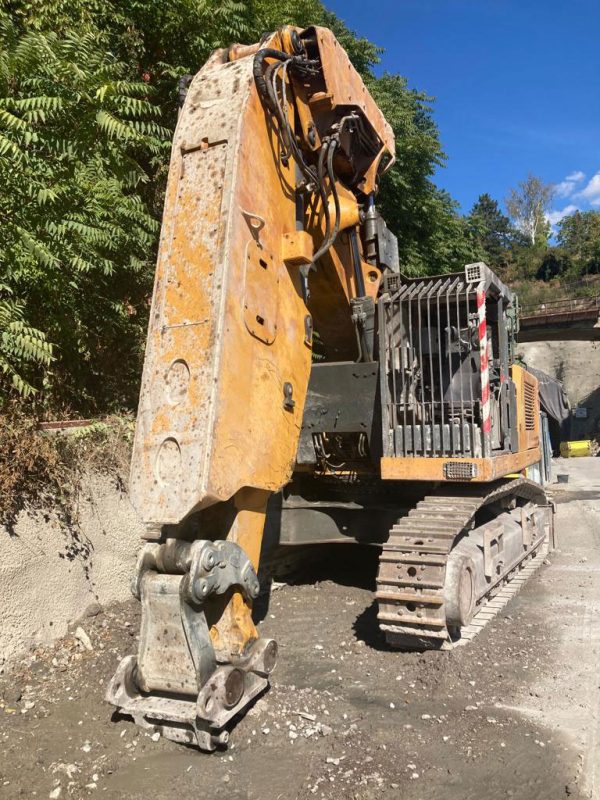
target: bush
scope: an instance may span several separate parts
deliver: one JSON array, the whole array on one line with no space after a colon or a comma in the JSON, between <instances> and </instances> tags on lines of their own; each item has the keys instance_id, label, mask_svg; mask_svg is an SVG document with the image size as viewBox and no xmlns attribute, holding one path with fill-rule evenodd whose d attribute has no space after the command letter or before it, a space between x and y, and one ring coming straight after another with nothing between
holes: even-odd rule
<instances>
[{"instance_id":1,"label":"bush","mask_svg":"<svg viewBox=\"0 0 600 800\"><path fill-rule=\"evenodd\" d=\"M159 124L160 110L152 101L152 90L146 83L128 80L126 67L110 55L101 36L91 32L61 36L48 32L19 33L6 16L0 17L0 213L4 222L0 247L0 290L4 292L1 309L11 332L1 343L2 394L43 392L43 400L55 407L75 406L83 410L118 405L135 397L158 225L142 192L153 166L166 158L170 131Z\"/></svg>"},{"instance_id":2,"label":"bush","mask_svg":"<svg viewBox=\"0 0 600 800\"><path fill-rule=\"evenodd\" d=\"M78 528L77 510L83 479L91 473L110 475L124 488L123 476L127 474L133 437L133 417L113 417L65 433L47 432L40 430L38 423L28 414L23 413L15 403L11 403L0 415L0 523L13 535L19 514L25 508L47 512L51 508L64 529Z\"/></svg>"},{"instance_id":3,"label":"bush","mask_svg":"<svg viewBox=\"0 0 600 800\"><path fill-rule=\"evenodd\" d=\"M555 278L565 276L572 269L572 263L567 253L559 248L549 248L543 255L542 259L535 276L537 280L547 282Z\"/></svg>"}]
</instances>

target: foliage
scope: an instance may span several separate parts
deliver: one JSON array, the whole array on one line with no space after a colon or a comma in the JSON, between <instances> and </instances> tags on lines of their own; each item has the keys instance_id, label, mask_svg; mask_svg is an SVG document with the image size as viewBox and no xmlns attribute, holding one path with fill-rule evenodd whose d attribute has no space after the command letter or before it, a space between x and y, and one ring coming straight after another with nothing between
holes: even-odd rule
<instances>
[{"instance_id":1,"label":"foliage","mask_svg":"<svg viewBox=\"0 0 600 800\"><path fill-rule=\"evenodd\" d=\"M0 283L0 385L6 387L5 391L14 391L26 399L36 391L27 377L37 367L48 367L53 360L51 344L47 341L44 333L28 325L24 319L24 302L13 299L10 287Z\"/></svg>"},{"instance_id":2,"label":"foliage","mask_svg":"<svg viewBox=\"0 0 600 800\"><path fill-rule=\"evenodd\" d=\"M544 253L540 264L535 275L536 279L548 282L554 278L563 277L568 274L572 266L572 263L570 258L563 248L548 248Z\"/></svg>"},{"instance_id":3,"label":"foliage","mask_svg":"<svg viewBox=\"0 0 600 800\"><path fill-rule=\"evenodd\" d=\"M528 239L520 239L514 236L509 255L507 278L521 282L521 291L536 297L545 293L544 288L531 286L527 283L541 281L547 284L557 279L566 284L572 284L580 280L584 275L600 273L600 212L594 211L578 212L559 221L555 245L551 246L538 242L533 246Z\"/></svg>"},{"instance_id":4,"label":"foliage","mask_svg":"<svg viewBox=\"0 0 600 800\"><path fill-rule=\"evenodd\" d=\"M374 75L381 51L375 44L355 34L319 0L80 0L6 0L1 33L4 56L0 100L0 178L0 213L10 229L0 248L0 278L18 305L10 307L15 320L29 327L28 338L43 343L45 361L33 354L27 366L5 349L0 352L12 367L7 383L18 373L23 382L14 388L37 387L46 408L71 408L85 414L135 405L142 346L168 159L168 140L176 120L178 76L197 71L213 49L237 41L249 43L285 23L331 27L387 115L397 137L397 164L384 180L379 201L399 241L402 270L412 274L458 269L484 252L448 194L439 190L431 178L445 160L431 109L431 98L410 88L399 75ZM0 385L0 394L7 395L7 385Z\"/></svg>"},{"instance_id":5,"label":"foliage","mask_svg":"<svg viewBox=\"0 0 600 800\"><path fill-rule=\"evenodd\" d=\"M505 266L508 260L510 248L513 238L513 232L510 221L506 215L502 212L498 203L489 194L485 193L480 195L478 199L473 206L467 218L467 222L473 238L484 255L483 260L494 268Z\"/></svg>"},{"instance_id":6,"label":"foliage","mask_svg":"<svg viewBox=\"0 0 600 800\"><path fill-rule=\"evenodd\" d=\"M518 295L521 307L536 306L553 301L563 299L592 298L597 296L600 292L600 284L597 276L591 276L574 281L570 280L569 274L547 280L516 281L512 283L512 287Z\"/></svg>"},{"instance_id":7,"label":"foliage","mask_svg":"<svg viewBox=\"0 0 600 800\"><path fill-rule=\"evenodd\" d=\"M577 267L580 274L591 272L596 273L600 272L600 212L595 211L578 212L563 218L559 224L557 238L559 244Z\"/></svg>"},{"instance_id":8,"label":"foliage","mask_svg":"<svg viewBox=\"0 0 600 800\"><path fill-rule=\"evenodd\" d=\"M515 228L523 233L529 243L533 246L546 243L550 233L550 227L546 217L554 194L554 189L552 185L543 183L541 179L530 173L527 178L516 187L511 190L506 200L506 206Z\"/></svg>"},{"instance_id":9,"label":"foliage","mask_svg":"<svg viewBox=\"0 0 600 800\"><path fill-rule=\"evenodd\" d=\"M437 167L445 162L439 139L438 132L431 114L431 99L424 94L408 88L406 79L398 75L386 74L377 80L367 76L367 85L394 131L396 139L396 164L384 178L378 203L391 230L398 236L401 270L407 274L435 274L460 268L473 259L462 221L456 211L456 206L448 194L438 189L431 180Z\"/></svg>"},{"instance_id":10,"label":"foliage","mask_svg":"<svg viewBox=\"0 0 600 800\"><path fill-rule=\"evenodd\" d=\"M45 432L39 429L37 422L13 401L8 404L0 415L0 523L13 535L19 514L26 507L32 511L54 508L59 525L71 536L78 535L77 506L84 482L90 472L107 476L116 481L119 487L123 488L123 477L126 473L133 436L133 419L129 417L114 417L65 433Z\"/></svg>"},{"instance_id":11,"label":"foliage","mask_svg":"<svg viewBox=\"0 0 600 800\"><path fill-rule=\"evenodd\" d=\"M152 89L144 82L127 79L127 68L110 55L98 34L70 32L61 37L52 32L29 31L21 36L5 15L0 20L0 35L3 55L0 72L0 216L4 233L0 245L0 280L8 297L3 306L11 317L12 342L3 340L3 355L11 367L4 370L13 387L27 395L32 387L19 370L25 360L46 367L43 384L38 375L36 385L54 405L93 406L96 401L105 404L113 391L117 402L122 399L116 385L127 386L128 370L115 377L115 364L132 362L137 370L144 325L144 307L149 289L150 264L159 223L150 215L143 193L151 169L165 158L170 132L159 124L160 111L152 101Z\"/></svg>"}]
</instances>

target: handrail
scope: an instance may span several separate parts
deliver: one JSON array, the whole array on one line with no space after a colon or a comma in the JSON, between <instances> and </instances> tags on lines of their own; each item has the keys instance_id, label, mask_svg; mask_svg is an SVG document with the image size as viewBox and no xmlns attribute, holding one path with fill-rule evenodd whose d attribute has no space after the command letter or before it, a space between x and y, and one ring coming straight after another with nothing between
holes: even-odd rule
<instances>
[{"instance_id":1,"label":"handrail","mask_svg":"<svg viewBox=\"0 0 600 800\"><path fill-rule=\"evenodd\" d=\"M565 298L545 301L535 304L520 307L520 315L521 319L529 317L549 316L596 309L600 309L600 296L595 297Z\"/></svg>"}]
</instances>

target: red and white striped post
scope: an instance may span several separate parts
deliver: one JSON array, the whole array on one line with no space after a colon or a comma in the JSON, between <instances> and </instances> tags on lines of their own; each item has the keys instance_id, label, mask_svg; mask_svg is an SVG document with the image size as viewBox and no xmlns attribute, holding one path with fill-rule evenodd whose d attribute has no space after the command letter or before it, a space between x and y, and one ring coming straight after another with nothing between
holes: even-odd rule
<instances>
[{"instance_id":1,"label":"red and white striped post","mask_svg":"<svg viewBox=\"0 0 600 800\"><path fill-rule=\"evenodd\" d=\"M491 453L491 418L489 370L489 358L485 302L486 296L483 281L476 290L477 304L481 384L482 443L483 457L488 457Z\"/></svg>"}]
</instances>

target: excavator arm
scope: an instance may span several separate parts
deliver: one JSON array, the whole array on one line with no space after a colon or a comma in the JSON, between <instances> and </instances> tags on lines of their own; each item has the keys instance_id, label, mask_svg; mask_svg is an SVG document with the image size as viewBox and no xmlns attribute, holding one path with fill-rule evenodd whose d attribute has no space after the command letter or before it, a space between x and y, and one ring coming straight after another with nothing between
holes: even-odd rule
<instances>
[{"instance_id":1,"label":"excavator arm","mask_svg":"<svg viewBox=\"0 0 600 800\"><path fill-rule=\"evenodd\" d=\"M139 724L160 729L165 736L210 750L227 742L227 723L265 689L277 656L276 642L259 638L251 616L252 601L259 592L257 572L268 497L289 482L295 462L315 342L330 360L355 359L357 351L372 361L375 302L384 269L383 245L394 246L373 206L379 180L395 159L393 132L333 34L324 28L284 28L255 44L216 51L192 81L181 110L172 149L132 463L130 493L146 531L132 586L142 605L142 624L138 655L124 658L108 688L108 701Z\"/></svg>"}]
</instances>

